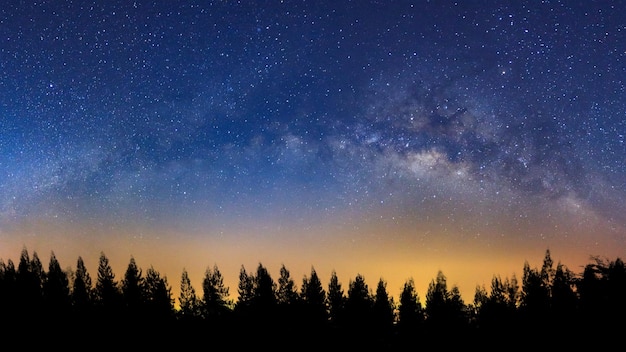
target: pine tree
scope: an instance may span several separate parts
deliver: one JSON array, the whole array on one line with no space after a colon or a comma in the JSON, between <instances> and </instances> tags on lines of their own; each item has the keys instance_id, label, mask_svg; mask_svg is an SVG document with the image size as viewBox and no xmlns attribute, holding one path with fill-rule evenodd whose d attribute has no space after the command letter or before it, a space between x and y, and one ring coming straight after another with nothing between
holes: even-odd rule
<instances>
[{"instance_id":1,"label":"pine tree","mask_svg":"<svg viewBox=\"0 0 626 352\"><path fill-rule=\"evenodd\" d=\"M522 309L526 317L531 320L529 322L539 322L544 321L544 317L549 309L549 288L545 286L546 281L544 275L536 269L531 268L527 261L525 263L523 269L522 290L521 301Z\"/></svg>"},{"instance_id":2,"label":"pine tree","mask_svg":"<svg viewBox=\"0 0 626 352\"><path fill-rule=\"evenodd\" d=\"M127 313L136 318L141 312L144 299L142 296L142 287L144 283L144 279L142 277L142 271L137 265L135 259L131 256L129 263L122 282L122 293Z\"/></svg>"},{"instance_id":3,"label":"pine tree","mask_svg":"<svg viewBox=\"0 0 626 352\"><path fill-rule=\"evenodd\" d=\"M607 295L612 312L611 313L613 317L622 317L626 315L626 266L621 258L616 258L615 260L610 262L606 271Z\"/></svg>"},{"instance_id":4,"label":"pine tree","mask_svg":"<svg viewBox=\"0 0 626 352\"><path fill-rule=\"evenodd\" d=\"M274 308L277 302L276 295L276 285L267 269L259 262L254 280L254 290L253 303L256 309L266 312Z\"/></svg>"},{"instance_id":5,"label":"pine tree","mask_svg":"<svg viewBox=\"0 0 626 352\"><path fill-rule=\"evenodd\" d=\"M171 293L171 289L168 284L166 277L161 277L160 273L151 266L146 272L146 276L143 283L143 293L145 301L147 314L149 318L153 319L152 324L168 320L173 317L173 301Z\"/></svg>"},{"instance_id":6,"label":"pine tree","mask_svg":"<svg viewBox=\"0 0 626 352\"><path fill-rule=\"evenodd\" d=\"M323 288L320 280L314 268L312 268L310 278L304 278L301 290L302 301L303 301L307 316L309 317L309 321L315 325L321 324L327 321L326 294Z\"/></svg>"},{"instance_id":7,"label":"pine tree","mask_svg":"<svg viewBox=\"0 0 626 352\"><path fill-rule=\"evenodd\" d=\"M52 316L66 315L69 312L71 305L69 282L68 276L62 269L53 251L51 254L48 271L44 285L44 296L47 308Z\"/></svg>"},{"instance_id":8,"label":"pine tree","mask_svg":"<svg viewBox=\"0 0 626 352\"><path fill-rule=\"evenodd\" d=\"M37 319L41 313L43 304L42 278L44 275L41 267L41 263L36 255L31 259L26 248L22 249L16 274L17 306L23 310L20 319Z\"/></svg>"},{"instance_id":9,"label":"pine tree","mask_svg":"<svg viewBox=\"0 0 626 352\"><path fill-rule=\"evenodd\" d=\"M379 331L389 331L394 323L395 315L395 305L392 298L389 297L386 286L386 282L380 277L376 290L373 304L374 324L378 327Z\"/></svg>"},{"instance_id":10,"label":"pine tree","mask_svg":"<svg viewBox=\"0 0 626 352\"><path fill-rule=\"evenodd\" d=\"M330 321L336 324L340 323L343 317L345 306L346 298L343 291L341 283L339 282L337 274L335 270L332 270L331 276L328 287L327 302L328 307L329 311L329 315Z\"/></svg>"},{"instance_id":11,"label":"pine tree","mask_svg":"<svg viewBox=\"0 0 626 352\"><path fill-rule=\"evenodd\" d=\"M400 295L400 298L398 310L398 323L403 331L414 331L423 321L423 311L415 286L413 279L411 278L404 283L403 289Z\"/></svg>"},{"instance_id":12,"label":"pine tree","mask_svg":"<svg viewBox=\"0 0 626 352\"><path fill-rule=\"evenodd\" d=\"M556 268L553 282L552 283L551 309L557 319L556 323L561 326L569 325L574 323L574 313L578 310L577 297L574 288L574 274L569 269L559 262Z\"/></svg>"},{"instance_id":13,"label":"pine tree","mask_svg":"<svg viewBox=\"0 0 626 352\"><path fill-rule=\"evenodd\" d=\"M278 284L277 299L279 304L284 305L293 305L297 303L298 299L298 295L294 280L290 277L290 273L283 263L280 269L280 276L278 280Z\"/></svg>"},{"instance_id":14,"label":"pine tree","mask_svg":"<svg viewBox=\"0 0 626 352\"><path fill-rule=\"evenodd\" d=\"M544 287L547 292L548 296L551 296L551 289L555 274L555 270L553 267L553 261L551 258L550 250L547 248L544 258L543 263L540 274L542 286Z\"/></svg>"},{"instance_id":15,"label":"pine tree","mask_svg":"<svg viewBox=\"0 0 626 352\"><path fill-rule=\"evenodd\" d=\"M373 304L373 300L363 275L357 274L354 280L349 283L348 293L345 310L346 314L347 322L350 328L357 330L362 330L366 328L370 329L372 325L373 315L372 308Z\"/></svg>"},{"instance_id":16,"label":"pine tree","mask_svg":"<svg viewBox=\"0 0 626 352\"><path fill-rule=\"evenodd\" d=\"M463 300L458 286L453 285L450 291L450 298L448 303L449 307L450 316L452 324L456 327L463 328L468 324L468 320L467 309L465 304Z\"/></svg>"},{"instance_id":17,"label":"pine tree","mask_svg":"<svg viewBox=\"0 0 626 352\"><path fill-rule=\"evenodd\" d=\"M504 283L505 301L510 312L511 311L515 311L518 309L520 300L519 285L516 276L513 274L510 280L506 278Z\"/></svg>"},{"instance_id":18,"label":"pine tree","mask_svg":"<svg viewBox=\"0 0 626 352\"><path fill-rule=\"evenodd\" d=\"M275 329L282 332L281 334L289 336L294 339L305 338L301 334L304 330L309 331L303 328L304 324L308 323L307 316L303 301L301 300L295 283L290 274L289 270L282 264L280 270L280 275L278 279L278 287L276 293L277 303L275 319L278 324Z\"/></svg>"},{"instance_id":19,"label":"pine tree","mask_svg":"<svg viewBox=\"0 0 626 352\"><path fill-rule=\"evenodd\" d=\"M254 295L254 283L255 279L253 275L248 274L243 264L240 269L239 277L238 290L238 300L235 307L237 311L243 312L247 311L250 307L252 303Z\"/></svg>"},{"instance_id":20,"label":"pine tree","mask_svg":"<svg viewBox=\"0 0 626 352\"><path fill-rule=\"evenodd\" d=\"M32 273L34 282L33 281L34 287L40 292L37 296L39 300L43 299L43 286L46 279L46 273L44 269L43 265L37 253L38 252L33 252L33 255L31 261L30 269Z\"/></svg>"},{"instance_id":21,"label":"pine tree","mask_svg":"<svg viewBox=\"0 0 626 352\"><path fill-rule=\"evenodd\" d=\"M513 338L512 333L516 333L519 295L517 281L516 277L501 279L499 275L494 275L491 281L490 293L489 295L483 285L481 292L477 291L474 300L476 310L473 323L483 331L494 333L503 336L507 336ZM476 303L480 300L480 304Z\"/></svg>"},{"instance_id":22,"label":"pine tree","mask_svg":"<svg viewBox=\"0 0 626 352\"><path fill-rule=\"evenodd\" d=\"M9 259L6 264L0 260L0 312L3 312L3 320L8 321L14 321L20 308L16 303L18 299L17 282L17 272L13 261ZM0 327L4 327L1 324Z\"/></svg>"},{"instance_id":23,"label":"pine tree","mask_svg":"<svg viewBox=\"0 0 626 352\"><path fill-rule=\"evenodd\" d=\"M79 312L86 312L89 308L91 306L93 294L93 290L91 278L85 266L83 259L79 255L77 262L74 280L73 281L71 293L72 304L75 310Z\"/></svg>"},{"instance_id":24,"label":"pine tree","mask_svg":"<svg viewBox=\"0 0 626 352\"><path fill-rule=\"evenodd\" d=\"M432 325L443 325L445 321L446 309L445 305L449 297L449 293L447 289L447 284L446 279L442 272L439 271L435 280L431 280L428 287L426 295L426 307L427 321Z\"/></svg>"},{"instance_id":25,"label":"pine tree","mask_svg":"<svg viewBox=\"0 0 626 352\"><path fill-rule=\"evenodd\" d=\"M179 298L179 316L183 319L195 319L200 317L200 303L196 295L195 289L193 287L190 281L187 270L184 268L181 277L181 282Z\"/></svg>"},{"instance_id":26,"label":"pine tree","mask_svg":"<svg viewBox=\"0 0 626 352\"><path fill-rule=\"evenodd\" d=\"M205 318L212 320L223 318L231 309L232 304L229 298L229 289L224 284L222 275L217 265L214 265L212 270L207 267L203 281L203 302Z\"/></svg>"},{"instance_id":27,"label":"pine tree","mask_svg":"<svg viewBox=\"0 0 626 352\"><path fill-rule=\"evenodd\" d=\"M107 258L102 251L99 260L97 280L95 287L95 295L97 304L102 308L102 312L106 312L108 314L115 314L119 313L121 299L121 294L112 269Z\"/></svg>"},{"instance_id":28,"label":"pine tree","mask_svg":"<svg viewBox=\"0 0 626 352\"><path fill-rule=\"evenodd\" d=\"M447 278L440 270L437 275L436 280L432 280L429 285L426 297L426 312L428 325L436 329L440 329L445 328L450 330L464 328L467 324L468 320L466 307L461 297L458 287L454 286L449 291L447 285Z\"/></svg>"}]
</instances>

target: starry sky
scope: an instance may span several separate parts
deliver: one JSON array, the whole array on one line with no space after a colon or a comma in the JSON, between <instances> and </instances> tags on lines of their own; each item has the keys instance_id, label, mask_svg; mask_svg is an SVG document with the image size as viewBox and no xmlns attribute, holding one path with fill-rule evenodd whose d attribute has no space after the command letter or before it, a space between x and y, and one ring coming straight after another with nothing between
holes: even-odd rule
<instances>
[{"instance_id":1,"label":"starry sky","mask_svg":"<svg viewBox=\"0 0 626 352\"><path fill-rule=\"evenodd\" d=\"M372 288L383 277L392 296L398 296L406 279L413 278L423 303L427 285L440 269L470 303L476 286L489 283L494 274L520 279L524 261L540 267L545 251L577 273L593 254L613 259L626 255L626 93L626 3L615 1L11 1L0 8L0 258L18 260L22 248L37 252L46 265L52 250L64 267L72 268L80 255L95 278L99 253L105 252L120 280L132 255L142 269L152 266L166 276L176 294L184 267L199 292L205 268L218 264L234 297L241 265L253 272L261 262L277 280L279 266L284 263L298 283L314 267L325 284L334 269L344 287L360 272Z\"/></svg>"}]
</instances>

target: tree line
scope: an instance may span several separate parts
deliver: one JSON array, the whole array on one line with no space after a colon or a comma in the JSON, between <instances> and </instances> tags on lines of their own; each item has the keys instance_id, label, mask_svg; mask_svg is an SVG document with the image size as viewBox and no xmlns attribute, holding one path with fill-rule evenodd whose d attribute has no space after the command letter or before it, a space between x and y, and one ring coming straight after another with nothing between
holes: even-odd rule
<instances>
[{"instance_id":1,"label":"tree line","mask_svg":"<svg viewBox=\"0 0 626 352\"><path fill-rule=\"evenodd\" d=\"M232 299L217 264L205 270L200 293L192 286L186 269L181 272L179 297L174 298L168 280L151 266L144 272L132 257L122 278L116 278L105 254L101 253L94 281L79 256L74 270L63 270L52 252L46 271L36 251L31 255L25 247L16 266L12 260L0 261L0 316L3 330L7 335L27 329L51 344L61 332L92 341L101 340L103 334L156 344L189 342L209 337L226 339L242 347L252 348L265 344L283 343L287 346L294 342L321 347L332 341L337 349L361 346L387 348L422 343L435 335L449 337L447 343L469 344L498 339L517 339L521 336L536 336L538 331L561 342L566 341L554 330L567 331L568 341L578 341L585 336L606 342L623 331L626 309L626 269L621 259L609 260L594 256L581 273L574 273L560 262L555 265L547 249L541 268L533 268L525 261L521 283L515 276L502 278L494 274L490 287L477 286L472 302L464 302L457 286L450 286L441 270L429 284L423 304L412 279L405 281L397 302L392 298L382 277L372 289L360 273L344 286L334 270L327 285L322 283L313 267L298 286L284 264L276 281L261 263L253 272L241 266L236 300Z\"/></svg>"}]
</instances>

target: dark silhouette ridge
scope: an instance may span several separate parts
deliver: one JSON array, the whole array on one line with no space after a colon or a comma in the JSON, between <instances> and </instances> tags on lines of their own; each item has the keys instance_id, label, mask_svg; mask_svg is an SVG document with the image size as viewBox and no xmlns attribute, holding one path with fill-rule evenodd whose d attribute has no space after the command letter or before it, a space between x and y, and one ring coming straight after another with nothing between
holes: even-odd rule
<instances>
[{"instance_id":1,"label":"dark silhouette ridge","mask_svg":"<svg viewBox=\"0 0 626 352\"><path fill-rule=\"evenodd\" d=\"M567 348L590 342L596 347L617 341L626 325L626 267L621 259L611 260L593 257L581 274L575 274L560 262L555 266L548 249L541 268L532 268L524 262L522 282L494 275L489 290L478 285L472 303L465 303L456 286L449 287L442 271L429 283L423 306L412 279L407 280L396 304L390 296L384 280L380 278L375 288L371 290L362 274L348 281L347 292L334 271L328 284L324 286L313 267L309 276L305 276L299 290L284 264L280 269L280 276L276 282L260 262L254 273L249 273L242 265L239 277L238 300L233 302L217 265L207 268L202 285L202 297L198 296L184 268L180 280L179 308L175 310L174 301L167 279L151 266L144 274L132 257L122 280L117 280L103 252L100 257L95 285L79 256L74 273L63 271L53 252L46 272L36 252L31 255L23 248L17 268L11 260L0 260L0 329L6 337L27 333L38 338L28 341L30 346L77 348L96 343L102 348L119 346L123 340L128 348L157 348L193 346L213 340L231 344L236 349L267 347L281 350L301 346L334 350L361 348L414 348L445 343L446 347L480 346L487 349L500 349L508 342L522 348L546 347Z\"/></svg>"}]
</instances>

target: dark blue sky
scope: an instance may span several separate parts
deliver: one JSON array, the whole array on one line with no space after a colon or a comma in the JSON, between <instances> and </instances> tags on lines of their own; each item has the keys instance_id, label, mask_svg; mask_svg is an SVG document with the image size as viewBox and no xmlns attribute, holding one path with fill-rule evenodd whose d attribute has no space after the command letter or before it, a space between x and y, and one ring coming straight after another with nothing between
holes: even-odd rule
<instances>
[{"instance_id":1,"label":"dark blue sky","mask_svg":"<svg viewBox=\"0 0 626 352\"><path fill-rule=\"evenodd\" d=\"M609 231L608 239L589 232L580 250L593 250L591 242L624 249L626 178L626 97L624 89L626 45L625 4L619 1L197 1L28 1L10 1L0 9L0 232L17 242L28 222L90 223L93 229L112 222L121 228L130 223L152 227L171 226L210 238L226 233L235 223L266 222L308 227L321 223L342 223L343 228L363 228L376 219L388 218L394 224L432 223L452 240L474 238L477 233L490 232L489 243L505 233L528 240L546 235L559 239L580 224ZM397 236L439 236L410 231Z\"/></svg>"}]
</instances>

